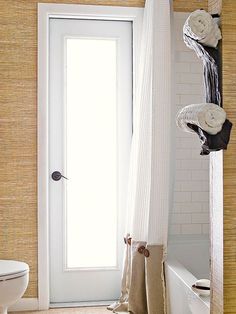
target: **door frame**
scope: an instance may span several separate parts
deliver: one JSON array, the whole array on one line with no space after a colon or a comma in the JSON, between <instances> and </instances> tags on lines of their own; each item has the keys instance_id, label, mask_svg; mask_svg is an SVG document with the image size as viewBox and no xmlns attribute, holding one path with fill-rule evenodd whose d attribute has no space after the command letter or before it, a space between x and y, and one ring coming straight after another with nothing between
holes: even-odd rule
<instances>
[{"instance_id":1,"label":"door frame","mask_svg":"<svg viewBox=\"0 0 236 314\"><path fill-rule=\"evenodd\" d=\"M99 6L90 5L56 4L51 4L39 3L38 6L38 120L37 124L38 130L37 136L38 136L38 202L38 298L39 310L47 310L50 305L49 278L49 148L48 119L49 99L48 100L49 91L49 18L62 18L98 20L113 20L128 21L132 22L133 30L133 93L135 99L135 88L137 81L137 73L139 45L141 41L143 8L131 7Z\"/></svg>"}]
</instances>

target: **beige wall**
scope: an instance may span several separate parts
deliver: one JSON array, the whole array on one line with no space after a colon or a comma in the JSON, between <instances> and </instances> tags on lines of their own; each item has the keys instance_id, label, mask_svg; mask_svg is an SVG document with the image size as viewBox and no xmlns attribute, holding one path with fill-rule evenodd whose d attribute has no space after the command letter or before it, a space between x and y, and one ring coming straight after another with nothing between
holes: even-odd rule
<instances>
[{"instance_id":1,"label":"beige wall","mask_svg":"<svg viewBox=\"0 0 236 314\"><path fill-rule=\"evenodd\" d=\"M0 196L0 259L11 259L22 260L29 263L31 271L30 276L30 283L25 297L37 297L37 175L37 73L37 2L95 4L133 6L144 6L144 0L40 0L0 0L0 25L1 29L0 36L0 112ZM189 11L199 8L207 8L207 0L184 1L180 0L174 0L174 7L175 11Z\"/></svg>"},{"instance_id":2,"label":"beige wall","mask_svg":"<svg viewBox=\"0 0 236 314\"><path fill-rule=\"evenodd\" d=\"M183 12L189 12L193 11L197 9L203 9L207 10L208 8L208 0L173 0L174 11Z\"/></svg>"}]
</instances>

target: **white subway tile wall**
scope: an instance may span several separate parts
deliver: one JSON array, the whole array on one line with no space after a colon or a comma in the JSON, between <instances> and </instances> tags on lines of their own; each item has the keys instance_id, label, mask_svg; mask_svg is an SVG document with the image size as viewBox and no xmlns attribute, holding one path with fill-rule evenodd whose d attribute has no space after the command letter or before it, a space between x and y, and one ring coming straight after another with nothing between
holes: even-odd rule
<instances>
[{"instance_id":1,"label":"white subway tile wall","mask_svg":"<svg viewBox=\"0 0 236 314\"><path fill-rule=\"evenodd\" d=\"M176 136L175 175L174 200L173 208L170 214L170 225L169 232L172 236L181 234L185 235L204 234L209 234L209 156L200 156L200 143L197 135L186 133L176 128L175 132ZM176 82L176 94L174 111L176 112L186 105L193 103L199 103L204 102L203 75L202 63L196 56L194 52L187 48L183 41L182 28L188 14L184 13L174 13L174 20L175 42L175 60Z\"/></svg>"}]
</instances>

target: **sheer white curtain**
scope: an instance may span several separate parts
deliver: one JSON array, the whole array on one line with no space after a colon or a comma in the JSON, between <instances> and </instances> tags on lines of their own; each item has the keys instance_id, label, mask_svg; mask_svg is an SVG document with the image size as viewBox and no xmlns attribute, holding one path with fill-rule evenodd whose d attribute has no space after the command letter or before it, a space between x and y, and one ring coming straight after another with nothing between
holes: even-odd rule
<instances>
[{"instance_id":1,"label":"sheer white curtain","mask_svg":"<svg viewBox=\"0 0 236 314\"><path fill-rule=\"evenodd\" d=\"M138 86L136 91L134 125L130 166L127 214L127 227L126 248L121 299L110 307L115 312L121 313L150 314L165 313L165 298L163 270L163 264L167 243L169 209L171 205L172 188L171 172L172 125L171 102L171 74L172 68L171 59L171 5L169 0L146 0L143 28Z\"/></svg>"}]
</instances>

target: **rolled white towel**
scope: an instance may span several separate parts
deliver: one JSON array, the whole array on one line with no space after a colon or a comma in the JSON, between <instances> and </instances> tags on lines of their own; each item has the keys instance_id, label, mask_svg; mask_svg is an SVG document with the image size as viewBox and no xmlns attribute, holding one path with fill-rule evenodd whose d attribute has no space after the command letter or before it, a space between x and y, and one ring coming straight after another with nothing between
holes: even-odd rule
<instances>
[{"instance_id":1,"label":"rolled white towel","mask_svg":"<svg viewBox=\"0 0 236 314\"><path fill-rule=\"evenodd\" d=\"M176 120L177 126L184 130L184 131L194 133L192 129L187 126L188 123L193 124L199 127L203 130L212 135L214 135L220 132L224 123L226 119L226 113L223 108L215 104L211 103L203 103L201 104L193 104L186 106L179 111L177 115Z\"/></svg>"},{"instance_id":2,"label":"rolled white towel","mask_svg":"<svg viewBox=\"0 0 236 314\"><path fill-rule=\"evenodd\" d=\"M216 47L218 43L218 41L222 38L220 29L218 25L217 20L214 20L210 14L204 10L197 10L190 14L185 23L183 29L184 34L196 40L206 46L212 47Z\"/></svg>"}]
</instances>

